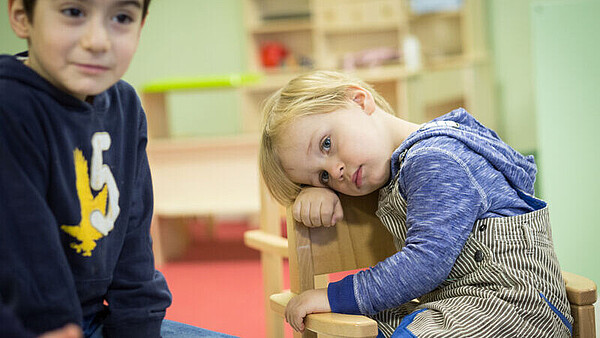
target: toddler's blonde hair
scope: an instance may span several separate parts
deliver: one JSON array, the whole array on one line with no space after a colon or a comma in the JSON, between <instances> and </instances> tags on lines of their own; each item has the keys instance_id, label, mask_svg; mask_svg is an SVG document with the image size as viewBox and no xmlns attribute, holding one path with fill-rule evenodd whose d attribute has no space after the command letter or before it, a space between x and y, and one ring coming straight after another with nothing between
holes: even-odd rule
<instances>
[{"instance_id":1,"label":"toddler's blonde hair","mask_svg":"<svg viewBox=\"0 0 600 338\"><path fill-rule=\"evenodd\" d=\"M259 169L266 185L273 197L284 206L292 205L302 187L288 178L284 170L277 152L277 146L285 136L283 133L288 125L301 116L331 112L348 106L352 101L349 95L352 88L359 87L371 93L377 106L393 115L393 111L387 101L369 85L363 81L348 74L331 71L314 71L298 76L267 99L262 110L263 114L261 143L259 150Z\"/></svg>"}]
</instances>

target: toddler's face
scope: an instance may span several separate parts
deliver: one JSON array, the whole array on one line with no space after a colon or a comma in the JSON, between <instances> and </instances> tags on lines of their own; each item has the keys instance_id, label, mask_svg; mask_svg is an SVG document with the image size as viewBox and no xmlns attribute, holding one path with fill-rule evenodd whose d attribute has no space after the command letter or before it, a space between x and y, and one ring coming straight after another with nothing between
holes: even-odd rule
<instances>
[{"instance_id":1,"label":"toddler's face","mask_svg":"<svg viewBox=\"0 0 600 338\"><path fill-rule=\"evenodd\" d=\"M382 187L388 180L390 173L390 156L395 148L383 134L381 124L377 123L373 114L366 112L357 104L353 104L346 108L340 109L330 113L316 114L304 116L293 121L284 133L285 137L276 148L288 177L296 183L320 187L328 187L347 195L354 196L366 195Z\"/></svg>"},{"instance_id":2,"label":"toddler's face","mask_svg":"<svg viewBox=\"0 0 600 338\"><path fill-rule=\"evenodd\" d=\"M115 0L97 0L79 1L57 0L38 0L35 6L32 23L28 22L27 36L29 43L29 59L26 63L47 80L60 89L82 100L91 95L99 94L117 82L125 73L137 47L142 25L142 0L125 1Z\"/></svg>"}]
</instances>

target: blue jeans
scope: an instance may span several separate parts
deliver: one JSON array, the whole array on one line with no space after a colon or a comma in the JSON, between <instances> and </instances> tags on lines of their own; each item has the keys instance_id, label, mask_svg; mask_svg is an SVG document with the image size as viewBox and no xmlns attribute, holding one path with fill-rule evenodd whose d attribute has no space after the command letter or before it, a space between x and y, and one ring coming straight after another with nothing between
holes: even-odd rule
<instances>
[{"instance_id":1,"label":"blue jeans","mask_svg":"<svg viewBox=\"0 0 600 338\"><path fill-rule=\"evenodd\" d=\"M176 338L209 337L233 337L233 336L189 325L181 323L168 320L163 320L161 328L161 336L164 338Z\"/></svg>"},{"instance_id":2,"label":"blue jeans","mask_svg":"<svg viewBox=\"0 0 600 338\"><path fill-rule=\"evenodd\" d=\"M209 337L224 338L233 336L208 330L201 328L185 324L168 320L163 320L161 328L161 336L164 338L176 338ZM100 325L89 338L103 338L102 331L102 325Z\"/></svg>"}]
</instances>

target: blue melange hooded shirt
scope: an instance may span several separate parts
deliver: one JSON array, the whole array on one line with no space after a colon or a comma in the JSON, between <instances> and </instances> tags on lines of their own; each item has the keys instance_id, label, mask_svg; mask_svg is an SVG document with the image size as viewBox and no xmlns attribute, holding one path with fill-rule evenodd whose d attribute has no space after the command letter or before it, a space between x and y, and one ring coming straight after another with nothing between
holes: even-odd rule
<instances>
[{"instance_id":1,"label":"blue melange hooded shirt","mask_svg":"<svg viewBox=\"0 0 600 338\"><path fill-rule=\"evenodd\" d=\"M0 336L12 332L21 337L58 328L68 323L76 323L88 329L94 317L104 324L105 333L115 337L158 337L165 312L172 299L164 277L154 267L151 239L149 233L153 202L151 178L145 149L147 140L145 115L134 89L125 82L120 81L95 97L93 103L84 102L59 90L13 56L3 54L0 58Z\"/></svg>"},{"instance_id":2,"label":"blue melange hooded shirt","mask_svg":"<svg viewBox=\"0 0 600 338\"><path fill-rule=\"evenodd\" d=\"M374 314L380 311L397 306L432 291L447 278L476 221L484 218L513 216L536 210L545 206L544 202L533 197L535 177L537 171L533 156L523 156L501 140L494 131L487 128L461 108L436 119L408 137L392 155L391 166L391 181L399 185L400 193L407 203L407 237L403 249L374 267L330 284L328 288L328 297L333 312L357 314Z\"/></svg>"}]
</instances>

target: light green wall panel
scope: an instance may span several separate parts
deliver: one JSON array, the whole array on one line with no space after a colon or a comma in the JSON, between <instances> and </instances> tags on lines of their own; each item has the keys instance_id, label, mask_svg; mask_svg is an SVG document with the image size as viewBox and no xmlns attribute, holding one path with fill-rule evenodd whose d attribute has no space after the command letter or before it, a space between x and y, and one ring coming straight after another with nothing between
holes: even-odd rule
<instances>
[{"instance_id":1,"label":"light green wall panel","mask_svg":"<svg viewBox=\"0 0 600 338\"><path fill-rule=\"evenodd\" d=\"M533 0L487 0L488 8L488 22L490 46L494 65L497 111L499 115L499 134L506 142L521 152L528 153L535 152L537 145L535 117L535 107L533 91L533 79L531 57L531 36L530 7Z\"/></svg>"},{"instance_id":2,"label":"light green wall panel","mask_svg":"<svg viewBox=\"0 0 600 338\"><path fill-rule=\"evenodd\" d=\"M217 75L243 72L246 68L246 44L243 26L242 4L240 0L153 0L150 9L137 52L124 78L140 91L145 82L169 77L188 76ZM193 136L233 134L240 131L240 96L235 90L181 92L169 96L168 103L172 135L177 136ZM27 49L25 41L16 38L9 25L7 15L7 0L0 0L0 52L13 54Z\"/></svg>"},{"instance_id":3,"label":"light green wall panel","mask_svg":"<svg viewBox=\"0 0 600 338\"><path fill-rule=\"evenodd\" d=\"M124 78L139 89L148 81L165 78L184 76L218 75L243 72L246 68L246 47L243 26L241 0L153 0L150 9L136 56ZM240 131L240 102L239 93L234 90L207 90L203 91L179 92L169 96L168 105L172 136L199 136L233 134Z\"/></svg>"},{"instance_id":4,"label":"light green wall panel","mask_svg":"<svg viewBox=\"0 0 600 338\"><path fill-rule=\"evenodd\" d=\"M600 125L600 40L600 1L568 1L536 3L531 7L533 52L539 147L539 165L543 196L549 202L556 250L563 269L588 276L600 284L600 248L598 244L600 237L600 223L597 212L600 201L600 180L597 173L600 165L598 129Z\"/></svg>"},{"instance_id":5,"label":"light green wall panel","mask_svg":"<svg viewBox=\"0 0 600 338\"><path fill-rule=\"evenodd\" d=\"M0 0L0 53L5 54L15 54L19 52L27 50L27 45L25 40L20 39L16 37L10 26L8 18L8 10L7 12L8 0Z\"/></svg>"}]
</instances>

